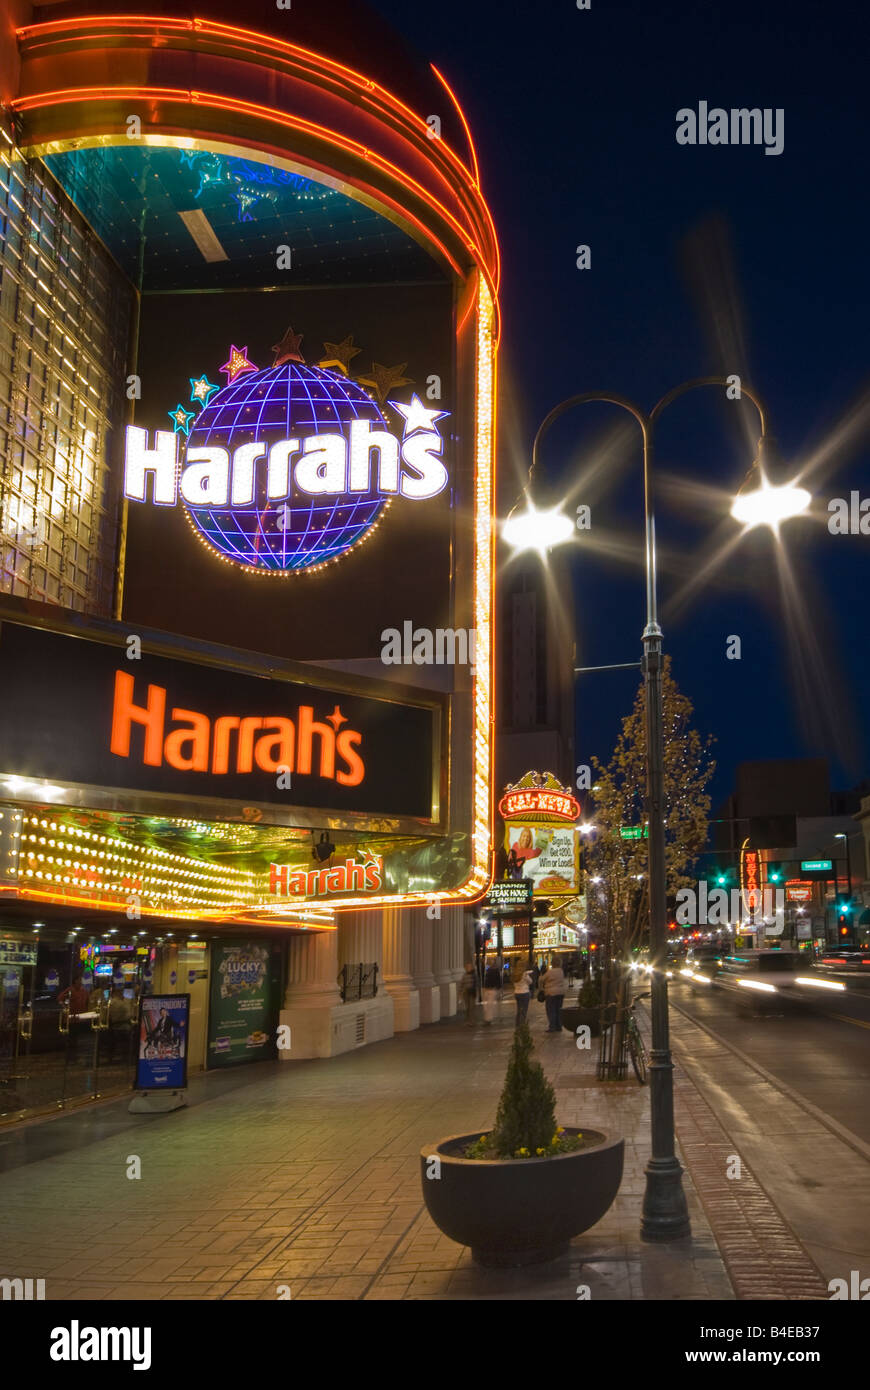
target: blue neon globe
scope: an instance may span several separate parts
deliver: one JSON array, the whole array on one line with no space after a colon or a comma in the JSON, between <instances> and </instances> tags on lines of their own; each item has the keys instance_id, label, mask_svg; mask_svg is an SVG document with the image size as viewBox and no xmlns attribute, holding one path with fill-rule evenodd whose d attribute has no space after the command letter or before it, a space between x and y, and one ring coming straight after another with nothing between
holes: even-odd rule
<instances>
[{"instance_id":1,"label":"blue neon globe","mask_svg":"<svg viewBox=\"0 0 870 1390\"><path fill-rule=\"evenodd\" d=\"M258 572L285 573L310 571L342 556L363 539L375 525L390 498L375 486L363 493L311 495L298 491L293 481L291 494L285 501L268 500L266 494L266 459L255 464L254 504L245 506L201 507L185 503L187 513L202 539L223 558ZM291 360L282 365L244 374L215 394L194 420L184 448L220 447L232 453L242 444L258 442L268 447L285 439L323 433L342 433L349 442L349 427L355 419L368 419L374 428L390 428L377 405L359 384L338 373Z\"/></svg>"}]
</instances>

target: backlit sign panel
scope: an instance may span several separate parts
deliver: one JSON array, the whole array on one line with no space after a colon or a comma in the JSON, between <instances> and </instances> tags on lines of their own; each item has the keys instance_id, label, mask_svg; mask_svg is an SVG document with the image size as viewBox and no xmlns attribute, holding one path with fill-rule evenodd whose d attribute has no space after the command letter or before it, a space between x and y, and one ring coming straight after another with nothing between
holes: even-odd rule
<instances>
[{"instance_id":1,"label":"backlit sign panel","mask_svg":"<svg viewBox=\"0 0 870 1390\"><path fill-rule=\"evenodd\" d=\"M492 884L487 899L489 905L494 908L513 907L523 907L528 905L532 898L533 888L532 880L523 879L518 881L497 881Z\"/></svg>"},{"instance_id":2,"label":"backlit sign panel","mask_svg":"<svg viewBox=\"0 0 870 1390\"><path fill-rule=\"evenodd\" d=\"M353 693L310 679L271 679L143 651L131 661L122 642L101 642L5 622L0 629L0 659L7 674L0 687L0 774L14 774L13 782L29 777L113 789L166 793L189 798L226 798L245 802L431 819L433 808L433 771L441 710L437 697L421 697L421 702L359 693L365 682L353 681Z\"/></svg>"}]
</instances>

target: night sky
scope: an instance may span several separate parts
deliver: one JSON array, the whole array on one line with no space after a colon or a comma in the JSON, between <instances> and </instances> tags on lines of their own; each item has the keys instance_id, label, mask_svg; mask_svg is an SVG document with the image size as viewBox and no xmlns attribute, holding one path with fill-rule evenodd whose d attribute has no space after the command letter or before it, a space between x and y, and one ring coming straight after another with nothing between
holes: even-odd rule
<instances>
[{"instance_id":1,"label":"night sky","mask_svg":"<svg viewBox=\"0 0 870 1390\"><path fill-rule=\"evenodd\" d=\"M865 109L867 24L858 7L748 0L722 5L593 1L587 12L570 0L533 5L512 0L440 0L436 6L381 0L375 7L449 77L468 113L503 251L501 468L504 512L514 500L512 479L544 414L566 395L597 388L629 396L646 409L677 383L701 374L736 371L762 395L790 475L802 469L819 517L786 522L781 537L794 595L784 603L774 540L767 528L752 532L684 603L674 603L681 588L739 528L726 514L752 457L757 417L709 388L669 407L657 437L661 617L678 681L695 702L697 725L717 735L715 798L728 794L737 761L764 757L827 756L834 788L852 786L870 773L866 727L870 690L867 577L870 536L828 534L828 499L870 494L867 430L859 405L867 389L868 207ZM635 660L644 619L640 451L615 408L582 406L551 434L542 458L553 493L592 506L592 530L580 538L574 567L579 665ZM682 147L675 140L677 110L712 106L784 108L784 152L765 156L763 145ZM609 753L632 699L636 675L622 672L583 677L578 689L577 762ZM591 246L592 269L575 269L575 246ZM725 660L726 638L741 637L742 661ZM608 466L591 475L589 463L607 447Z\"/></svg>"}]
</instances>

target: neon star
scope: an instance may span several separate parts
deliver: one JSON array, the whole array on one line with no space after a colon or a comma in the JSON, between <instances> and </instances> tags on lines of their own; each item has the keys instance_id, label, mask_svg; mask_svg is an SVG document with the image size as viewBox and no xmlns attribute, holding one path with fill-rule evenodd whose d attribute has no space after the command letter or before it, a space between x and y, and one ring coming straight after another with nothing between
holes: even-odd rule
<instances>
[{"instance_id":1,"label":"neon star","mask_svg":"<svg viewBox=\"0 0 870 1390\"><path fill-rule=\"evenodd\" d=\"M431 431L436 420L446 416L448 412L426 408L417 394L413 392L410 404L403 404L399 402L389 401L388 404L405 417L403 437L418 430Z\"/></svg>"},{"instance_id":2,"label":"neon star","mask_svg":"<svg viewBox=\"0 0 870 1390\"><path fill-rule=\"evenodd\" d=\"M327 369L335 367L347 375L351 360L363 350L353 344L353 335L350 335L339 343L324 342L325 357L317 364L322 368Z\"/></svg>"},{"instance_id":3,"label":"neon star","mask_svg":"<svg viewBox=\"0 0 870 1390\"><path fill-rule=\"evenodd\" d=\"M347 718L340 712L340 707L336 704L333 713L327 717L327 722L331 723L336 733L342 724L348 722Z\"/></svg>"},{"instance_id":4,"label":"neon star","mask_svg":"<svg viewBox=\"0 0 870 1390\"><path fill-rule=\"evenodd\" d=\"M183 433L188 437L190 430L190 423L195 416L195 412L186 412L182 404L180 402L174 410L167 411L167 413L174 423L174 433Z\"/></svg>"},{"instance_id":5,"label":"neon star","mask_svg":"<svg viewBox=\"0 0 870 1390\"><path fill-rule=\"evenodd\" d=\"M226 373L228 378L227 384L233 384L238 377L247 372L254 372L258 370L256 366L247 359L247 346L239 349L232 343L228 361L218 369Z\"/></svg>"},{"instance_id":6,"label":"neon star","mask_svg":"<svg viewBox=\"0 0 870 1390\"><path fill-rule=\"evenodd\" d=\"M413 379L406 378L402 375L408 363L390 367L376 362L372 364L371 372L365 376L359 375L356 379L363 385L371 386L380 401L385 401L388 392L405 384L413 384Z\"/></svg>"},{"instance_id":7,"label":"neon star","mask_svg":"<svg viewBox=\"0 0 870 1390\"><path fill-rule=\"evenodd\" d=\"M277 367L291 361L304 362L300 349L303 335L294 333L289 326L280 342L273 345L271 350L276 354L273 366Z\"/></svg>"},{"instance_id":8,"label":"neon star","mask_svg":"<svg viewBox=\"0 0 870 1390\"><path fill-rule=\"evenodd\" d=\"M190 378L191 393L190 398L191 402L200 404L204 407L208 405L212 393L219 391L221 387L208 381L207 375L203 374L199 379Z\"/></svg>"}]
</instances>

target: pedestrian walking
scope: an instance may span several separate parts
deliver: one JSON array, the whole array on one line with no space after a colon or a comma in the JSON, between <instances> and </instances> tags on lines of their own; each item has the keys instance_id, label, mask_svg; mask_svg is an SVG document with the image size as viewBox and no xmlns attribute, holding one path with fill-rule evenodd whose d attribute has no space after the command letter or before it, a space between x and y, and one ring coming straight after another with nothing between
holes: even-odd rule
<instances>
[{"instance_id":1,"label":"pedestrian walking","mask_svg":"<svg viewBox=\"0 0 870 1390\"><path fill-rule=\"evenodd\" d=\"M514 991L517 1009L515 1026L518 1026L526 1020L529 1007L532 985L532 971L526 967L520 973L514 985Z\"/></svg>"},{"instance_id":2,"label":"pedestrian walking","mask_svg":"<svg viewBox=\"0 0 870 1390\"><path fill-rule=\"evenodd\" d=\"M467 962L465 968L465 973L460 982L460 991L461 1001L465 1009L466 1019L466 1025L474 1025L474 1009L476 1004L478 979L476 969L473 963Z\"/></svg>"},{"instance_id":3,"label":"pedestrian walking","mask_svg":"<svg viewBox=\"0 0 870 1390\"><path fill-rule=\"evenodd\" d=\"M561 967L560 957L554 956L550 967L541 975L540 986L545 996L545 1004L548 1020L548 1032L557 1033L561 1031L561 1012L563 1000L567 987L564 973Z\"/></svg>"},{"instance_id":4,"label":"pedestrian walking","mask_svg":"<svg viewBox=\"0 0 870 1390\"><path fill-rule=\"evenodd\" d=\"M493 1018L502 982L502 974L496 960L485 971L483 987L483 999L484 1025L491 1025Z\"/></svg>"}]
</instances>

